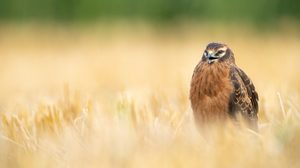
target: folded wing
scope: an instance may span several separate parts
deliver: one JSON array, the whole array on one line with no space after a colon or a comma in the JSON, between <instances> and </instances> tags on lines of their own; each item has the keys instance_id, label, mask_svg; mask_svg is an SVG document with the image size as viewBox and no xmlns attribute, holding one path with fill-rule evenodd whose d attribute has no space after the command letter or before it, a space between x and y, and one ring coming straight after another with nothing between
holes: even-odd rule
<instances>
[{"instance_id":1,"label":"folded wing","mask_svg":"<svg viewBox=\"0 0 300 168\"><path fill-rule=\"evenodd\" d=\"M231 69L230 74L230 78L232 82L233 86L233 92L230 97L229 105L229 109L230 115L234 118L236 118L236 114L239 112L241 113L243 117L247 122L253 129L257 129L257 124L258 102L258 95L255 89L255 87L249 77L239 68L235 66L234 65Z\"/></svg>"}]
</instances>

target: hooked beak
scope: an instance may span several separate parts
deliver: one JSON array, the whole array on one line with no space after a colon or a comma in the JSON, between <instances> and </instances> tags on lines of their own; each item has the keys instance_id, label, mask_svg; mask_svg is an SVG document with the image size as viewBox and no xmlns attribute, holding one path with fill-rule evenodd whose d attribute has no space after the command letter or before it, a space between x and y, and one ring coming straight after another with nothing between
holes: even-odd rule
<instances>
[{"instance_id":1,"label":"hooked beak","mask_svg":"<svg viewBox=\"0 0 300 168\"><path fill-rule=\"evenodd\" d=\"M219 58L214 56L215 55L209 54L207 55L208 63L210 64L212 63L217 59Z\"/></svg>"}]
</instances>

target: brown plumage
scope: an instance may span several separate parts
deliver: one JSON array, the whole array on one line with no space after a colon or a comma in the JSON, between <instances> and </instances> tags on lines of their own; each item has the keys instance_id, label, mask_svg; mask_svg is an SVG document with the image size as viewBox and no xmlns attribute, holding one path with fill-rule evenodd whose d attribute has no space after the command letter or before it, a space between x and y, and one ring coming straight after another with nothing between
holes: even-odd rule
<instances>
[{"instance_id":1,"label":"brown plumage","mask_svg":"<svg viewBox=\"0 0 300 168\"><path fill-rule=\"evenodd\" d=\"M201 60L195 68L191 82L190 95L191 104L196 122L201 127L213 123L223 121L230 119L236 120L239 113L251 129L257 130L258 95L253 84L247 75L235 64L235 60L233 52L229 49L227 45L218 43L209 43L207 46Z\"/></svg>"}]
</instances>

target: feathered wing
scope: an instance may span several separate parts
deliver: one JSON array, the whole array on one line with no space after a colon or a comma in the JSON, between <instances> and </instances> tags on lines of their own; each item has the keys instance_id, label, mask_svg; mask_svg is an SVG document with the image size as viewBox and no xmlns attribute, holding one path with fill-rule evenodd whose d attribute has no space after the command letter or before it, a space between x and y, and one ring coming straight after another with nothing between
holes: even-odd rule
<instances>
[{"instance_id":1,"label":"feathered wing","mask_svg":"<svg viewBox=\"0 0 300 168\"><path fill-rule=\"evenodd\" d=\"M231 67L230 76L233 86L233 92L231 95L229 105L229 109L230 115L234 118L235 118L237 113L240 111L243 117L250 126L251 128L256 130L257 128L257 124L258 102L258 95L256 91L255 92L255 87L249 77L239 68L235 66Z\"/></svg>"}]
</instances>

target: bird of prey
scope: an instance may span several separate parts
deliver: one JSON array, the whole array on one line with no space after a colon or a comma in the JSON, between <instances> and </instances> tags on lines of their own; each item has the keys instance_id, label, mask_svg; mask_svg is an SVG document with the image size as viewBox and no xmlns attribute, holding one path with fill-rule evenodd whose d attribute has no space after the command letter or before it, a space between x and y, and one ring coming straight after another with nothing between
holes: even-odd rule
<instances>
[{"instance_id":1,"label":"bird of prey","mask_svg":"<svg viewBox=\"0 0 300 168\"><path fill-rule=\"evenodd\" d=\"M209 43L206 48L200 61L195 68L194 71L191 82L190 93L190 99L193 112L196 123L201 127L219 121L226 121L230 119L237 121L238 116L242 116L241 118L245 121L246 125L253 130L257 130L258 96L258 95L252 82L245 72L236 65L234 55L231 49L226 44L216 43Z\"/></svg>"}]
</instances>

